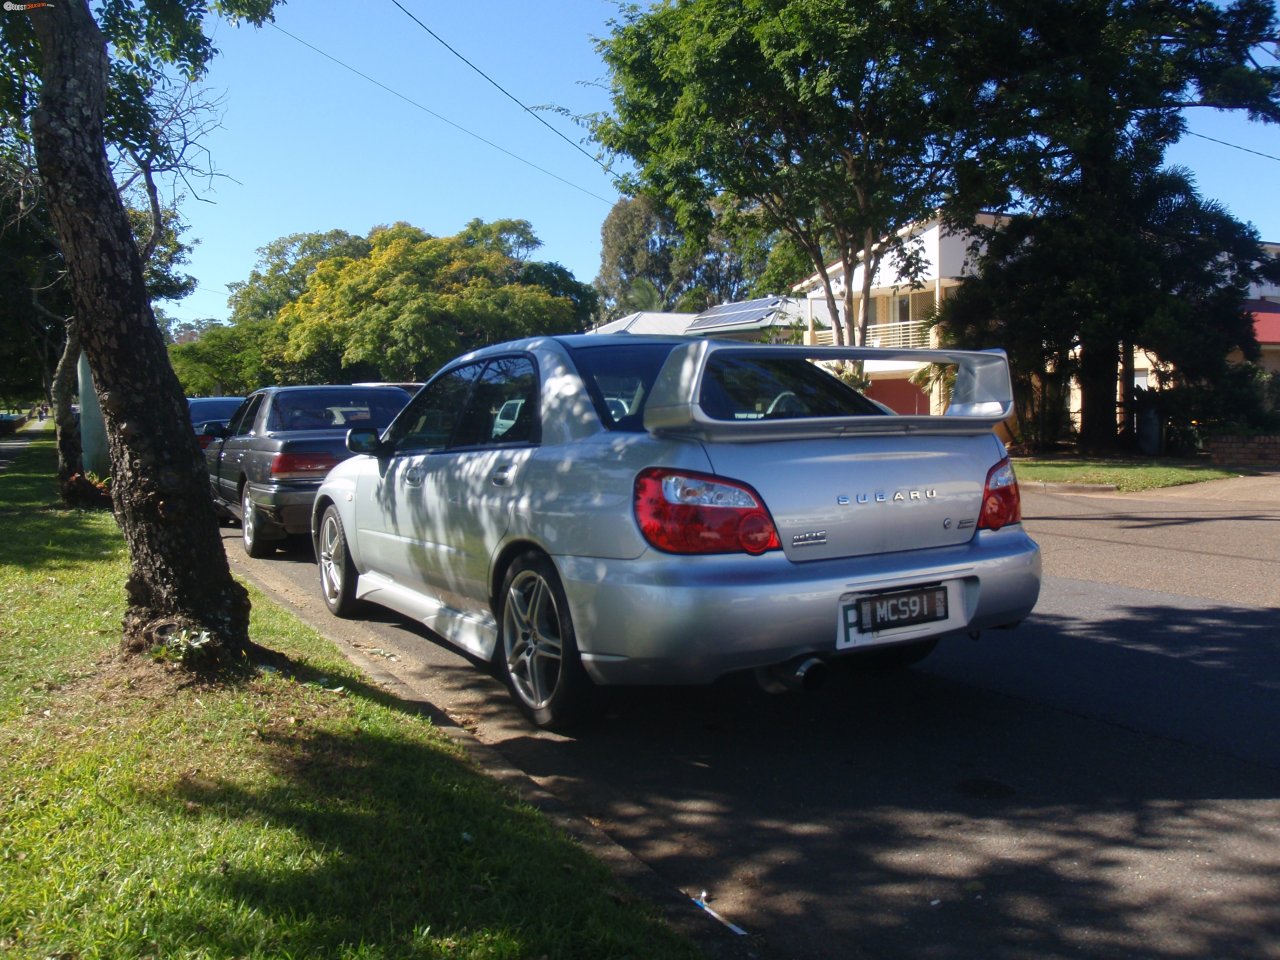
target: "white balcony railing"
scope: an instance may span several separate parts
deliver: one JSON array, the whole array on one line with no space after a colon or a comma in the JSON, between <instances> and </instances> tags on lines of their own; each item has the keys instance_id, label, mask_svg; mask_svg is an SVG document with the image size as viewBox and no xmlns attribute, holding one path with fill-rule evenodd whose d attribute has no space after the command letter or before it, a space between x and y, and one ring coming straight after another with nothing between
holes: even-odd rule
<instances>
[{"instance_id":1,"label":"white balcony railing","mask_svg":"<svg viewBox=\"0 0 1280 960\"><path fill-rule=\"evenodd\" d=\"M923 349L930 347L929 334L922 322L914 321L871 325L868 329L868 347ZM805 343L809 345L835 345L834 331L830 329L821 329L805 333Z\"/></svg>"}]
</instances>

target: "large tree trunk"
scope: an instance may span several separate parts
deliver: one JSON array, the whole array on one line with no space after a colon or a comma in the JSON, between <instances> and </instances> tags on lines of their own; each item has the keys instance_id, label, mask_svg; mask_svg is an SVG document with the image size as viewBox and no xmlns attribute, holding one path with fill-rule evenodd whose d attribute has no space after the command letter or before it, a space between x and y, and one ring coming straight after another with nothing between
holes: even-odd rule
<instances>
[{"instance_id":1,"label":"large tree trunk","mask_svg":"<svg viewBox=\"0 0 1280 960\"><path fill-rule=\"evenodd\" d=\"M141 261L108 165L102 131L109 64L104 40L84 0L61 0L30 15L43 53L41 99L33 120L37 159L55 229L69 273L82 344L93 374L108 437L113 506L131 556L123 639L125 650L144 650L185 628L195 636L206 630L213 641L203 648L215 662L241 662L249 647L247 591L232 579L213 510L203 458L144 287Z\"/></svg>"},{"instance_id":2,"label":"large tree trunk","mask_svg":"<svg viewBox=\"0 0 1280 960\"><path fill-rule=\"evenodd\" d=\"M1114 451L1117 445L1117 372L1119 361L1119 344L1104 339L1104 343L1082 343L1078 376L1081 390L1081 415L1079 446L1083 451L1101 453Z\"/></svg>"},{"instance_id":3,"label":"large tree trunk","mask_svg":"<svg viewBox=\"0 0 1280 960\"><path fill-rule=\"evenodd\" d=\"M76 394L77 371L81 348L78 323L73 317L66 320L66 341L53 378L52 393L58 459L57 479L60 496L65 505L75 507L104 507L109 505L103 493L85 477L82 459L82 446L78 421L72 408L73 398Z\"/></svg>"}]
</instances>

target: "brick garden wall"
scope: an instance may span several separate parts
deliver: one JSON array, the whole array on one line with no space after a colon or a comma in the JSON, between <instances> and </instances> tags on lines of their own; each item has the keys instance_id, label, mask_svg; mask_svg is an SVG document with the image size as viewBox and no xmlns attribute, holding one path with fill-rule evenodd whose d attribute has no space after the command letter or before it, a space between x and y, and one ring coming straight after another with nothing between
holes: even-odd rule
<instances>
[{"instance_id":1,"label":"brick garden wall","mask_svg":"<svg viewBox=\"0 0 1280 960\"><path fill-rule=\"evenodd\" d=\"M1224 436L1210 437L1205 444L1215 465L1243 465L1261 467L1272 469L1280 469L1280 435L1256 436Z\"/></svg>"}]
</instances>

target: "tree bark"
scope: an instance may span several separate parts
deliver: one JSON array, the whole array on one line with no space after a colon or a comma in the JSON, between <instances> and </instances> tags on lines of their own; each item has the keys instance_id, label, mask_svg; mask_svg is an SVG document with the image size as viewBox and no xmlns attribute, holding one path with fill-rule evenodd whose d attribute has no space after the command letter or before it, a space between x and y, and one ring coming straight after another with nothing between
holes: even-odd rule
<instances>
[{"instance_id":1,"label":"tree bark","mask_svg":"<svg viewBox=\"0 0 1280 960\"><path fill-rule=\"evenodd\" d=\"M1115 451L1117 444L1117 373L1119 362L1119 344L1113 340L1100 343L1086 343L1081 345L1078 377L1081 391L1081 416L1079 444L1082 451L1104 453Z\"/></svg>"},{"instance_id":2,"label":"tree bark","mask_svg":"<svg viewBox=\"0 0 1280 960\"><path fill-rule=\"evenodd\" d=\"M78 361L81 353L78 324L73 317L66 320L66 341L53 378L51 393L55 424L57 453L57 480L60 496L65 505L75 507L109 505L101 503L98 491L84 476L79 426L72 408L72 398L75 394Z\"/></svg>"},{"instance_id":3,"label":"tree bark","mask_svg":"<svg viewBox=\"0 0 1280 960\"><path fill-rule=\"evenodd\" d=\"M204 464L179 383L173 372L144 287L142 263L108 165L103 129L109 65L105 42L84 0L63 0L31 12L42 55L40 104L32 119L37 162L46 190L51 217L68 270L81 339L101 404L108 439L113 507L131 556L122 646L132 652L144 651L182 630L209 634L208 663L241 663L249 648L247 592L231 576L213 508Z\"/></svg>"}]
</instances>

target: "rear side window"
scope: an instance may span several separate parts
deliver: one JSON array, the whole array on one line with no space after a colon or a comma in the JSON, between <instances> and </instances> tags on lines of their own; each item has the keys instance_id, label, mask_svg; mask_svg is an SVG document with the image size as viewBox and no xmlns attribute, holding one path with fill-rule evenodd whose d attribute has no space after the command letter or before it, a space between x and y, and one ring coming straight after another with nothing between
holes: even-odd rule
<instances>
[{"instance_id":1,"label":"rear side window","mask_svg":"<svg viewBox=\"0 0 1280 960\"><path fill-rule=\"evenodd\" d=\"M264 400L264 394L257 394L247 399L233 415L229 424L229 435L242 436L252 433L259 410Z\"/></svg>"},{"instance_id":2,"label":"rear side window","mask_svg":"<svg viewBox=\"0 0 1280 960\"><path fill-rule=\"evenodd\" d=\"M717 352L710 357L703 380L699 402L705 414L712 419L728 421L793 418L811 418L883 415L883 410L823 367L803 357L751 357L745 353Z\"/></svg>"},{"instance_id":3,"label":"rear side window","mask_svg":"<svg viewBox=\"0 0 1280 960\"><path fill-rule=\"evenodd\" d=\"M643 432L644 405L656 378L674 345L670 343L643 343L627 342L624 337L622 342L573 348L572 355L583 381L603 424L608 428L629 432Z\"/></svg>"}]
</instances>

